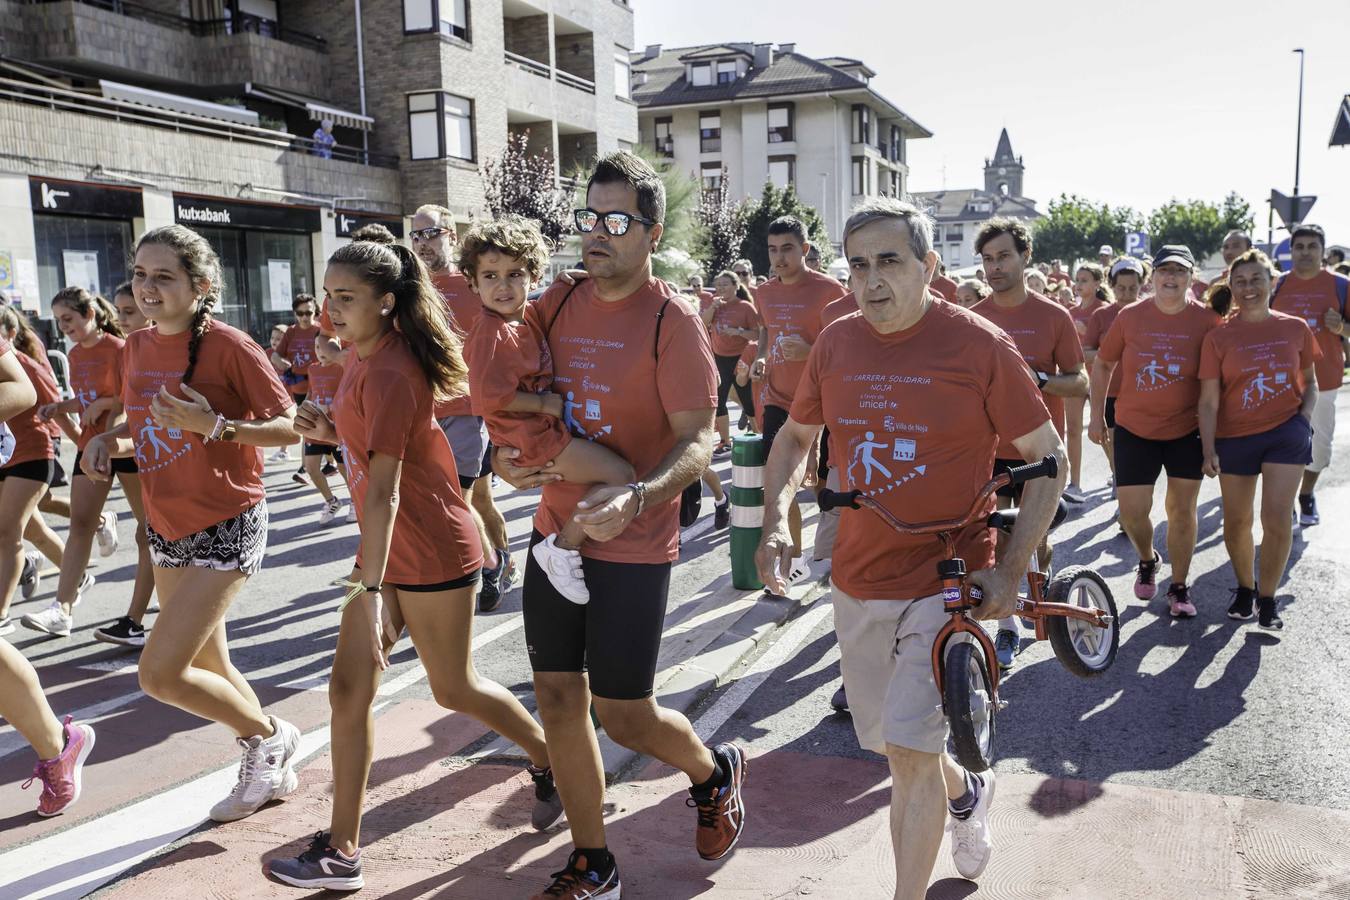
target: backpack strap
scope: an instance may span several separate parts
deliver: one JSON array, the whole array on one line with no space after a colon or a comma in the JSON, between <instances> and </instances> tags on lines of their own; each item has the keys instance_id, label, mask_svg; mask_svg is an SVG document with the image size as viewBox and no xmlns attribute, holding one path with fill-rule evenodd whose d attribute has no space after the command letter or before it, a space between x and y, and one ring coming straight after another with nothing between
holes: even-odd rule
<instances>
[{"instance_id":1,"label":"backpack strap","mask_svg":"<svg viewBox=\"0 0 1350 900\"><path fill-rule=\"evenodd\" d=\"M1277 278L1271 293L1269 304L1272 308L1280 290L1288 277L1287 273L1282 273Z\"/></svg>"},{"instance_id":2,"label":"backpack strap","mask_svg":"<svg viewBox=\"0 0 1350 900\"><path fill-rule=\"evenodd\" d=\"M1350 297L1350 279L1343 276L1335 275L1335 284L1339 302L1340 312L1343 318L1346 316L1347 302Z\"/></svg>"},{"instance_id":3,"label":"backpack strap","mask_svg":"<svg viewBox=\"0 0 1350 900\"><path fill-rule=\"evenodd\" d=\"M662 322L667 307L673 298L667 298L656 315L657 322L655 332L653 354L655 359L659 359L659 336Z\"/></svg>"},{"instance_id":4,"label":"backpack strap","mask_svg":"<svg viewBox=\"0 0 1350 900\"><path fill-rule=\"evenodd\" d=\"M561 312L563 307L574 291L580 286L581 282L578 281L573 283L560 302L544 331L545 340L547 340L551 332L553 326Z\"/></svg>"}]
</instances>

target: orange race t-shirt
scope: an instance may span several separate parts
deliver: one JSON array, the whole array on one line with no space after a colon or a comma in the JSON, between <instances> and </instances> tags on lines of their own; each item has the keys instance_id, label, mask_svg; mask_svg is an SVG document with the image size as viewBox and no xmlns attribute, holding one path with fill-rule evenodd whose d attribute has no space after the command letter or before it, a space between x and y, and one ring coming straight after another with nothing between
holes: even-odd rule
<instances>
[{"instance_id":1,"label":"orange race t-shirt","mask_svg":"<svg viewBox=\"0 0 1350 900\"><path fill-rule=\"evenodd\" d=\"M557 282L525 310L526 319L544 335L553 361L554 390L564 396L564 422L575 436L600 443L631 463L640 479L647 477L677 442L667 416L679 412L715 409L718 378L706 329L691 307L677 300L664 283L653 278L629 296L613 303L596 298L594 281L585 280L574 288ZM586 541L581 555L611 562L662 563L677 559L679 546L678 495L663 503L649 505L618 537L606 542ZM533 524L540 534L556 534L590 486L556 483L544 486Z\"/></svg>"},{"instance_id":2,"label":"orange race t-shirt","mask_svg":"<svg viewBox=\"0 0 1350 900\"><path fill-rule=\"evenodd\" d=\"M1115 410L1116 423L1139 437L1152 440L1171 440L1185 436L1198 428L1199 370L1200 349L1206 334L1220 323L1218 315L1203 305L1187 300L1180 311L1170 315L1162 312L1152 300L1133 303L1120 312L1100 342L1098 357L1123 368L1121 388Z\"/></svg>"},{"instance_id":3,"label":"orange race t-shirt","mask_svg":"<svg viewBox=\"0 0 1350 900\"><path fill-rule=\"evenodd\" d=\"M1081 342L1086 336L1092 315L1106 304L1096 298L1089 304L1080 303L1067 310L1072 320Z\"/></svg>"},{"instance_id":4,"label":"orange race t-shirt","mask_svg":"<svg viewBox=\"0 0 1350 900\"><path fill-rule=\"evenodd\" d=\"M204 442L202 435L163 426L151 417L150 402L164 386L172 396L187 399L179 386L188 361L189 331L164 336L157 328L144 328L128 336L124 349L124 378L122 399L135 452L149 525L166 539L177 540L233 518L264 499L262 449L230 441ZM244 332L215 320L200 341L197 364L190 387L205 397L213 410L231 420L265 420L283 414L294 402L272 366L265 351Z\"/></svg>"},{"instance_id":5,"label":"orange race t-shirt","mask_svg":"<svg viewBox=\"0 0 1350 900\"><path fill-rule=\"evenodd\" d=\"M750 339L746 337L725 333L723 329L729 328L742 329L754 332L760 327L760 319L757 309L752 302L735 297L730 303L725 304L714 313L712 322L709 328L710 339L713 353L718 356L739 356ZM709 299L701 302L700 309L705 311L712 303L714 298L709 294Z\"/></svg>"},{"instance_id":6,"label":"orange race t-shirt","mask_svg":"<svg viewBox=\"0 0 1350 900\"><path fill-rule=\"evenodd\" d=\"M862 315L836 320L814 345L790 415L803 424L828 426L842 490L862 490L903 521L918 522L962 516L990 476L1000 435L1025 436L1049 420L1049 413L1014 342L989 321L953 304L934 302L916 325L895 334L879 334ZM867 509L843 513L833 555L833 581L848 594L859 599L915 599L939 592L937 563L943 557L942 544L931 536L901 536ZM971 572L993 563L993 537L983 518L995 508L992 497L980 518L959 534L955 547Z\"/></svg>"},{"instance_id":7,"label":"orange race t-shirt","mask_svg":"<svg viewBox=\"0 0 1350 900\"><path fill-rule=\"evenodd\" d=\"M860 311L854 293L849 293L844 296L827 304L821 311L821 327L822 331L836 320Z\"/></svg>"},{"instance_id":8,"label":"orange race t-shirt","mask_svg":"<svg viewBox=\"0 0 1350 900\"><path fill-rule=\"evenodd\" d=\"M1058 304L1033 291L1028 291L1026 301L1015 307L1000 307L991 296L973 306L971 311L988 319L1009 335L1031 369L1053 375L1080 369L1085 359L1075 324L1068 311ZM1065 434L1065 410L1063 398L1047 394L1042 397L1060 436ZM1012 443L1022 433L1001 435L998 457L1002 459L1016 459L1021 458Z\"/></svg>"},{"instance_id":9,"label":"orange race t-shirt","mask_svg":"<svg viewBox=\"0 0 1350 900\"><path fill-rule=\"evenodd\" d=\"M276 351L282 358L291 360L291 372L299 378L288 387L294 395L304 395L310 390L307 375L310 368L315 362L315 340L321 331L318 325L302 327L292 324L284 334Z\"/></svg>"},{"instance_id":10,"label":"orange race t-shirt","mask_svg":"<svg viewBox=\"0 0 1350 900\"><path fill-rule=\"evenodd\" d=\"M54 458L55 454L48 423L39 418L38 411L41 406L57 402L61 399L60 389L49 367L16 350L15 355L32 384L37 396L36 403L7 421L14 438L14 450L6 468L22 463Z\"/></svg>"},{"instance_id":11,"label":"orange race t-shirt","mask_svg":"<svg viewBox=\"0 0 1350 900\"><path fill-rule=\"evenodd\" d=\"M1098 350L1102 338L1109 329L1124 306L1118 303L1100 305L1093 313L1088 322L1086 334L1082 337L1083 350ZM1108 388L1107 398L1118 397L1122 380L1122 367L1117 366L1112 373Z\"/></svg>"},{"instance_id":12,"label":"orange race t-shirt","mask_svg":"<svg viewBox=\"0 0 1350 900\"><path fill-rule=\"evenodd\" d=\"M95 345L87 348L76 343L69 354L71 388L83 411L98 398L109 398L120 399L122 387L123 356L124 338L104 333ZM111 414L106 413L89 426L82 428L77 445L78 450L83 451L95 436L107 430L112 420Z\"/></svg>"},{"instance_id":13,"label":"orange race t-shirt","mask_svg":"<svg viewBox=\"0 0 1350 900\"><path fill-rule=\"evenodd\" d=\"M309 379L308 399L325 410L331 408L344 372L344 367L339 364L323 364L317 362L310 366L308 373Z\"/></svg>"},{"instance_id":14,"label":"orange race t-shirt","mask_svg":"<svg viewBox=\"0 0 1350 900\"><path fill-rule=\"evenodd\" d=\"M946 276L939 273L935 273L929 285L930 290L947 302L956 302L958 285L956 281Z\"/></svg>"},{"instance_id":15,"label":"orange race t-shirt","mask_svg":"<svg viewBox=\"0 0 1350 900\"><path fill-rule=\"evenodd\" d=\"M790 361L784 358L779 344L784 337L794 335L813 345L821 330L821 315L825 306L848 293L842 284L827 276L808 269L798 282L789 286L776 279L765 283L756 290L755 301L763 325L767 331L767 346L763 349L767 362L765 403L786 409L790 408L797 384L805 370L806 361Z\"/></svg>"},{"instance_id":16,"label":"orange race t-shirt","mask_svg":"<svg viewBox=\"0 0 1350 900\"><path fill-rule=\"evenodd\" d=\"M472 290L466 277L460 273L444 270L432 274L433 283L445 302L453 327L463 339L470 333L483 310L481 298ZM435 417L439 419L451 416L464 416L473 415L468 394L435 403Z\"/></svg>"},{"instance_id":17,"label":"orange race t-shirt","mask_svg":"<svg viewBox=\"0 0 1350 900\"><path fill-rule=\"evenodd\" d=\"M1207 334L1202 346L1199 378L1216 379L1220 382L1220 402L1217 419L1216 437L1240 437L1268 431L1282 424L1299 411L1305 388L1302 373L1320 357L1320 349L1305 321L1273 310L1264 321L1250 322L1234 317Z\"/></svg>"},{"instance_id":18,"label":"orange race t-shirt","mask_svg":"<svg viewBox=\"0 0 1350 900\"><path fill-rule=\"evenodd\" d=\"M1343 383L1345 356L1340 336L1328 330L1323 323L1326 311L1333 308L1341 310L1336 281L1346 281L1346 277L1324 270L1310 279L1302 279L1290 273L1282 278L1272 304L1274 309L1303 319L1312 331L1322 352L1316 371L1318 388L1323 391L1336 389ZM1346 332L1350 334L1350 325L1346 325Z\"/></svg>"},{"instance_id":19,"label":"orange race t-shirt","mask_svg":"<svg viewBox=\"0 0 1350 900\"><path fill-rule=\"evenodd\" d=\"M397 330L389 331L365 360L351 351L334 406L333 420L339 437L348 484L359 521L364 521L364 503L369 486L371 456L377 453L395 457L403 461L397 490L399 500L384 578L394 585L433 585L458 579L482 566L482 551L476 527L459 488L458 475L448 441L432 416L432 390L405 339Z\"/></svg>"},{"instance_id":20,"label":"orange race t-shirt","mask_svg":"<svg viewBox=\"0 0 1350 900\"><path fill-rule=\"evenodd\" d=\"M573 438L562 420L550 415L504 411L519 391L536 394L548 392L553 381L553 367L549 349L537 324L530 321L514 323L485 308L465 342L464 352L469 371L473 414L484 417L493 445L519 449L516 465L524 467L541 466L555 459Z\"/></svg>"}]
</instances>

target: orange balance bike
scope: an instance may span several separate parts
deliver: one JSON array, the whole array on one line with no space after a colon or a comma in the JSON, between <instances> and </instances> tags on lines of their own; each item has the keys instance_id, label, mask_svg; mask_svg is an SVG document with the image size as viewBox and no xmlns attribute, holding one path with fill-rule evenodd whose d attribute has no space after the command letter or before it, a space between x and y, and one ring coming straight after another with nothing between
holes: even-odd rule
<instances>
[{"instance_id":1,"label":"orange balance bike","mask_svg":"<svg viewBox=\"0 0 1350 900\"><path fill-rule=\"evenodd\" d=\"M992 640L969 612L983 600L981 588L968 582L965 561L955 555L955 535L980 518L990 498L1003 487L1057 474L1057 459L1048 456L1040 462L1012 469L995 477L982 488L966 514L961 518L913 524L901 521L873 499L858 491L844 492L822 491L819 508L869 509L901 535L933 535L945 545L944 558L938 564L945 610L950 618L936 636L932 650L933 674L950 727L952 751L960 764L973 772L988 770L993 760L996 713L1007 704L999 696L999 669ZM1119 647L1117 608L1104 579L1088 566L1068 567L1048 581L1033 552L1027 573L1028 592L1019 596L1014 610L1034 628L1037 641L1048 637L1056 657L1073 674L1086 678L1096 677L1111 667ZM1011 534L1018 510L1004 509L987 516L988 526ZM1063 507L1051 527L1063 519Z\"/></svg>"}]
</instances>

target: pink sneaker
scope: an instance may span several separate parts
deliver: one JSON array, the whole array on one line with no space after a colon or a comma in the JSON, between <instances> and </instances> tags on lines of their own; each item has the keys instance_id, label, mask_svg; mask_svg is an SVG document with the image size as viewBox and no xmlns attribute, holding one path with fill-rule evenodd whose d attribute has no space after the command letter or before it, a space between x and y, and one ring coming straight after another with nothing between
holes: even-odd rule
<instances>
[{"instance_id":1,"label":"pink sneaker","mask_svg":"<svg viewBox=\"0 0 1350 900\"><path fill-rule=\"evenodd\" d=\"M79 799L81 791L81 777L83 764L95 744L95 733L90 725L72 725L72 716L66 716L63 726L65 746L61 754L53 760L39 760L35 767L32 777L21 786L26 790L36 778L42 781L43 787L37 811L40 816L47 817L55 816Z\"/></svg>"},{"instance_id":2,"label":"pink sneaker","mask_svg":"<svg viewBox=\"0 0 1350 900\"><path fill-rule=\"evenodd\" d=\"M1134 585L1134 592L1136 597L1142 600L1150 600L1156 596L1157 591L1156 580L1157 570L1161 561L1160 557L1155 550L1153 558L1149 561L1141 561L1138 565L1136 581Z\"/></svg>"},{"instance_id":3,"label":"pink sneaker","mask_svg":"<svg viewBox=\"0 0 1350 900\"><path fill-rule=\"evenodd\" d=\"M1174 583L1169 586L1167 593L1170 615L1174 618L1190 618L1197 616L1197 610L1189 597L1189 591L1187 585Z\"/></svg>"}]
</instances>

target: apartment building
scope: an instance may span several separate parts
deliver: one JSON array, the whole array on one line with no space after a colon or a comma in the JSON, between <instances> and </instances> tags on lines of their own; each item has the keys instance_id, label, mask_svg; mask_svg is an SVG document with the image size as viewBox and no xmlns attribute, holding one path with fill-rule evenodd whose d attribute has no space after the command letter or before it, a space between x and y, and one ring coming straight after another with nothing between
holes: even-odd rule
<instances>
[{"instance_id":1,"label":"apartment building","mask_svg":"<svg viewBox=\"0 0 1350 900\"><path fill-rule=\"evenodd\" d=\"M869 85L876 72L859 60L843 57L812 58L797 52L794 44L730 43L671 48L654 45L632 54L633 98L638 104L642 142L710 187L716 186L725 173L733 197L758 196L766 181L794 188L801 199L819 210L831 235L838 236L852 206L865 196L905 195L909 172L906 147L907 141L933 135Z\"/></svg>"},{"instance_id":2,"label":"apartment building","mask_svg":"<svg viewBox=\"0 0 1350 900\"><path fill-rule=\"evenodd\" d=\"M71 283L106 292L127 275L127 255L139 233L174 221L197 228L214 244L225 266L223 319L263 338L274 322L288 320L293 293L318 289L324 260L362 224L379 221L402 237L408 217L420 203L441 203L465 220L484 214L480 164L502 150L510 132L527 133L531 148L549 153L564 177L601 153L637 142L637 106L628 95L633 10L624 0L56 0L0 0L0 287L26 307L46 313L53 293Z\"/></svg>"}]
</instances>

